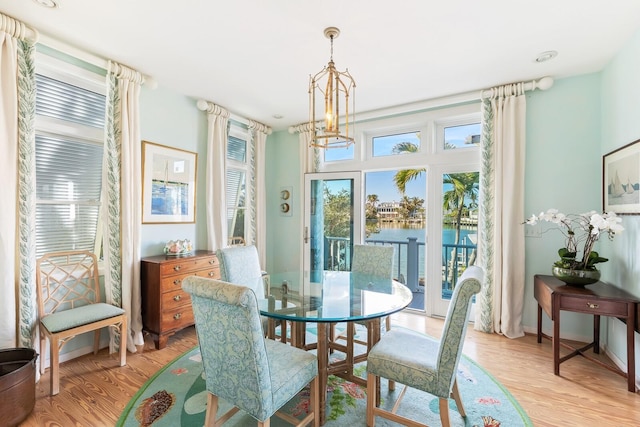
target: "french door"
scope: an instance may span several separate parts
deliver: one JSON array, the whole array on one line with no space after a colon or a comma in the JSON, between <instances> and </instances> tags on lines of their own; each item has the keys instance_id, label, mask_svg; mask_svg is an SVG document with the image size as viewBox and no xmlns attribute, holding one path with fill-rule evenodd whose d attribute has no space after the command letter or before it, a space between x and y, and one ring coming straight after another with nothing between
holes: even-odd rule
<instances>
[{"instance_id":1,"label":"french door","mask_svg":"<svg viewBox=\"0 0 640 427\"><path fill-rule=\"evenodd\" d=\"M333 173L314 173L305 175L304 230L303 258L304 262L305 282L318 282L323 271L347 271L351 269L351 260L353 244L362 242L363 229L362 224L363 211L362 192L362 181L360 172L337 172Z\"/></svg>"}]
</instances>

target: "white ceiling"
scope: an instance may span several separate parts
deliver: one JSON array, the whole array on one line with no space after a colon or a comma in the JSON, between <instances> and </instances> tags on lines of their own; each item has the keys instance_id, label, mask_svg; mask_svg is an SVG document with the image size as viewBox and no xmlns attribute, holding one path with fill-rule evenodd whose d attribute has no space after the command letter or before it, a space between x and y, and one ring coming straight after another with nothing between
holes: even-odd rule
<instances>
[{"instance_id":1,"label":"white ceiling","mask_svg":"<svg viewBox=\"0 0 640 427\"><path fill-rule=\"evenodd\" d=\"M356 109L358 113L486 88L500 84L535 79L548 75L557 78L598 71L608 62L640 27L640 1L636 0L475 0L403 0L394 2L381 0L231 0L222 2L211 0L106 0L101 2L84 0L58 0L58 9L46 9L32 0L0 0L0 11L33 26L43 35L134 68L154 78L161 86L198 99L206 99L222 106L234 113L266 124L277 130L308 120L308 78L329 62L330 44L322 32L328 26L337 26L342 34L334 41L334 60L339 71L348 68L356 82ZM537 54L549 50L559 51L556 59L543 63L535 63Z\"/></svg>"}]
</instances>

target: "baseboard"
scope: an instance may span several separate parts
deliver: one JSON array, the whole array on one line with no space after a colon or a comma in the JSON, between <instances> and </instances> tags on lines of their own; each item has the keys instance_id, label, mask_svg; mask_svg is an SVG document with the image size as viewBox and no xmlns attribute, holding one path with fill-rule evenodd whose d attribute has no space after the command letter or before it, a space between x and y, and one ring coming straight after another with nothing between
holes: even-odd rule
<instances>
[{"instance_id":1,"label":"baseboard","mask_svg":"<svg viewBox=\"0 0 640 427\"><path fill-rule=\"evenodd\" d=\"M59 362L62 363L89 354L93 354L93 343L76 349L69 352L61 353L59 357ZM50 360L49 343L47 340L47 347L44 352L41 348L40 351L40 358L44 357L45 361L45 368L50 368ZM99 346L100 350L109 347L109 338L105 339L101 338Z\"/></svg>"}]
</instances>

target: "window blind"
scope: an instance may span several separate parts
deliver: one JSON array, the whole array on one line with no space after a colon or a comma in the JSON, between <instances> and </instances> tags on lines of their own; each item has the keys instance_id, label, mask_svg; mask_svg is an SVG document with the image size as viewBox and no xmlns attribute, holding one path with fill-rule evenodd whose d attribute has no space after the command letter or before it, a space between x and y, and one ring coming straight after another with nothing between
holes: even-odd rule
<instances>
[{"instance_id":1,"label":"window blind","mask_svg":"<svg viewBox=\"0 0 640 427\"><path fill-rule=\"evenodd\" d=\"M103 146L95 142L95 129L103 130L105 121L105 96L41 74L36 74L36 117L49 117L48 124L53 124L53 130L39 126L36 119L36 256L40 257L47 252L79 249L94 250L99 217L102 170Z\"/></svg>"}]
</instances>

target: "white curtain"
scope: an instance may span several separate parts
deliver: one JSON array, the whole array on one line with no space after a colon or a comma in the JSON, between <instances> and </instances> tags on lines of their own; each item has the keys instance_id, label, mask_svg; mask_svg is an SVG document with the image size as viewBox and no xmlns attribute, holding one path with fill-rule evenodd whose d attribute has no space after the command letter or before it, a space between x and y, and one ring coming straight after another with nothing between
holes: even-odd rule
<instances>
[{"instance_id":1,"label":"white curtain","mask_svg":"<svg viewBox=\"0 0 640 427\"><path fill-rule=\"evenodd\" d=\"M481 262L485 270L485 282L478 298L476 313L475 329L487 332L496 332L511 338L523 337L522 317L525 284L524 265L524 236L521 223L524 217L524 187L526 100L523 83L491 88L489 97L483 98L483 125L481 142L482 162L480 176L481 208L480 239L479 247Z\"/></svg>"},{"instance_id":2,"label":"white curtain","mask_svg":"<svg viewBox=\"0 0 640 427\"><path fill-rule=\"evenodd\" d=\"M36 92L34 66L36 32L10 17L0 14L0 181L2 185L2 202L0 206L0 290L3 308L0 312L0 348L28 347L33 349L38 344L35 339L37 314L35 283L35 163L35 96Z\"/></svg>"},{"instance_id":3,"label":"white curtain","mask_svg":"<svg viewBox=\"0 0 640 427\"><path fill-rule=\"evenodd\" d=\"M313 137L313 127L308 124L310 123L305 123L289 128L289 132L292 133L296 132L299 134L300 152L300 164L306 173L313 173L318 171L319 167L319 149L316 147L310 147L310 143Z\"/></svg>"},{"instance_id":4,"label":"white curtain","mask_svg":"<svg viewBox=\"0 0 640 427\"><path fill-rule=\"evenodd\" d=\"M250 146L252 147L251 164L252 173L250 177L251 183L249 187L251 203L249 207L252 211L250 214L251 221L249 239L257 248L260 259L260 266L266 266L266 176L265 172L266 168L266 136L272 132L270 128L260 123L249 121Z\"/></svg>"},{"instance_id":5,"label":"white curtain","mask_svg":"<svg viewBox=\"0 0 640 427\"><path fill-rule=\"evenodd\" d=\"M225 185L226 181L226 149L227 145L229 112L223 108L207 101L206 110L208 117L207 156L206 169L206 200L205 198L207 217L207 244L208 250L213 251L227 246L228 237L227 224L227 206Z\"/></svg>"},{"instance_id":6,"label":"white curtain","mask_svg":"<svg viewBox=\"0 0 640 427\"><path fill-rule=\"evenodd\" d=\"M121 307L127 312L129 328L127 347L129 351L136 352L136 345L144 345L142 330L140 275L141 231L142 210L141 205L141 149L139 99L143 76L138 72L110 61L107 76L108 93L107 98L107 119L103 171L103 194L102 213L104 220L104 254L106 269L104 277L106 298L107 302ZM110 351L115 352L116 338L112 330Z\"/></svg>"}]
</instances>

